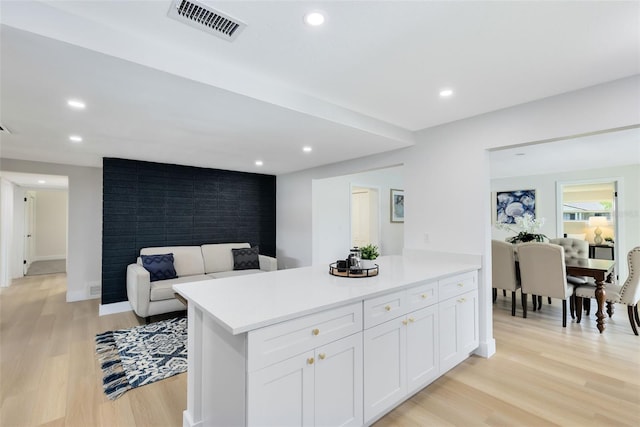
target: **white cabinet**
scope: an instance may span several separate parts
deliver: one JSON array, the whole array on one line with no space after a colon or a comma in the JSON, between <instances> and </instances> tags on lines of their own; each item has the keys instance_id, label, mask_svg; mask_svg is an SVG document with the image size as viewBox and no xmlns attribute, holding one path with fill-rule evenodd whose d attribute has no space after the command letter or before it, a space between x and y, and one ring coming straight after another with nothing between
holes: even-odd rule
<instances>
[{"instance_id":1,"label":"white cabinet","mask_svg":"<svg viewBox=\"0 0 640 427\"><path fill-rule=\"evenodd\" d=\"M355 300L351 298L344 304L256 326L237 332L206 309L207 298L200 304L189 298L189 356L187 409L183 419L184 427L226 426L354 426L369 425L464 359L478 346L478 304L477 271L391 286L385 291L378 290Z\"/></svg>"},{"instance_id":2,"label":"white cabinet","mask_svg":"<svg viewBox=\"0 0 640 427\"><path fill-rule=\"evenodd\" d=\"M437 281L412 287L406 290L370 299L364 301L364 320L365 328L364 335L364 416L367 423L382 414L412 393L425 386L438 376L438 361L437 338L438 331Z\"/></svg>"},{"instance_id":3,"label":"white cabinet","mask_svg":"<svg viewBox=\"0 0 640 427\"><path fill-rule=\"evenodd\" d=\"M386 322L364 331L364 372L365 384L364 402L365 406L364 413L365 421L371 420L411 394L427 385L438 376L438 363L437 336L438 330L437 305L412 312L404 316Z\"/></svg>"},{"instance_id":4,"label":"white cabinet","mask_svg":"<svg viewBox=\"0 0 640 427\"><path fill-rule=\"evenodd\" d=\"M369 421L402 399L406 393L406 330L401 319L397 318L372 328L364 331L364 421Z\"/></svg>"},{"instance_id":5,"label":"white cabinet","mask_svg":"<svg viewBox=\"0 0 640 427\"><path fill-rule=\"evenodd\" d=\"M451 297L439 303L439 331L440 373L444 373L464 360L477 348L479 343L478 328L478 304L477 275L473 273L454 277L441 282L440 289L440 295L446 295Z\"/></svg>"},{"instance_id":6,"label":"white cabinet","mask_svg":"<svg viewBox=\"0 0 640 427\"><path fill-rule=\"evenodd\" d=\"M434 306L413 312L408 315L408 324L406 329L407 339L407 393L411 394L419 390L438 377L439 373L438 366L438 308Z\"/></svg>"},{"instance_id":7,"label":"white cabinet","mask_svg":"<svg viewBox=\"0 0 640 427\"><path fill-rule=\"evenodd\" d=\"M249 426L361 426L363 421L362 340L362 332L351 335L248 373L247 382L247 418ZM335 313L344 313L340 309ZM328 316L334 320L337 316ZM313 332L320 328L312 328Z\"/></svg>"}]
</instances>

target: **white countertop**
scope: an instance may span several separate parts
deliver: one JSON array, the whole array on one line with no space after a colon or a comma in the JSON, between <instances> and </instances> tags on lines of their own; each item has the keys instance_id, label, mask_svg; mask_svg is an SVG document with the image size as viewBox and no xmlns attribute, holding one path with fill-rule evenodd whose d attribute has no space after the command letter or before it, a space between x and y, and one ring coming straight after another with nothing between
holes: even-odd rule
<instances>
[{"instance_id":1,"label":"white countertop","mask_svg":"<svg viewBox=\"0 0 640 427\"><path fill-rule=\"evenodd\" d=\"M445 276L472 271L480 268L480 264L453 260L431 259L427 256L386 256L378 258L379 273L376 277L362 278L338 277L329 274L329 265L322 265L261 273L234 277L173 285L174 290L188 300L189 304L194 304L217 320L226 330L235 335L283 321L354 302L406 287L421 282L435 280Z\"/></svg>"}]
</instances>

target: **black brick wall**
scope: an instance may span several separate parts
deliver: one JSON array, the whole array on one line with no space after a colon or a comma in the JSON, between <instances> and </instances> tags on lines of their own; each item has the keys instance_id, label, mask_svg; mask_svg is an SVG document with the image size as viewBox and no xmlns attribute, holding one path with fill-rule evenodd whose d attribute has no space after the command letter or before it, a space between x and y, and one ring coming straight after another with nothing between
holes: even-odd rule
<instances>
[{"instance_id":1,"label":"black brick wall","mask_svg":"<svg viewBox=\"0 0 640 427\"><path fill-rule=\"evenodd\" d=\"M276 256L276 176L109 158L103 158L103 223L102 246L102 304L126 301L126 268L128 264L135 262L141 248L155 246L199 245L209 243L248 242L252 245L259 245L261 254Z\"/></svg>"}]
</instances>

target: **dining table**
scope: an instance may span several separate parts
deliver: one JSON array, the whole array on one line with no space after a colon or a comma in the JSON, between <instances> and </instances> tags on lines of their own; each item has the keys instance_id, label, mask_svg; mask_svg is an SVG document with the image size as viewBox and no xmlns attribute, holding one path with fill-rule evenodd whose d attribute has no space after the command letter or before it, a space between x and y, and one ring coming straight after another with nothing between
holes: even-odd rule
<instances>
[{"instance_id":1,"label":"dining table","mask_svg":"<svg viewBox=\"0 0 640 427\"><path fill-rule=\"evenodd\" d=\"M605 320L604 310L606 291L606 282L612 282L616 262L612 260L595 259L587 258L575 258L565 260L567 274L574 276L585 276L594 278L596 285L595 296L597 303L597 309L596 313L597 323L597 328L601 334L605 329L604 318ZM613 313L611 306L609 313L610 317Z\"/></svg>"}]
</instances>

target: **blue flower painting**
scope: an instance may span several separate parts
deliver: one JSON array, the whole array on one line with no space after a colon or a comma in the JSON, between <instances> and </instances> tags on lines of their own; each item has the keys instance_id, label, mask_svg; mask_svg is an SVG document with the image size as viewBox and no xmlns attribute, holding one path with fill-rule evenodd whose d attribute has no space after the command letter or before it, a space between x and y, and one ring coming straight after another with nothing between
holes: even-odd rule
<instances>
[{"instance_id":1,"label":"blue flower painting","mask_svg":"<svg viewBox=\"0 0 640 427\"><path fill-rule=\"evenodd\" d=\"M497 192L496 206L497 212L496 223L515 224L515 218L524 216L526 214L530 214L535 219L536 190L519 190L513 191Z\"/></svg>"}]
</instances>

